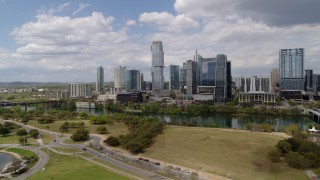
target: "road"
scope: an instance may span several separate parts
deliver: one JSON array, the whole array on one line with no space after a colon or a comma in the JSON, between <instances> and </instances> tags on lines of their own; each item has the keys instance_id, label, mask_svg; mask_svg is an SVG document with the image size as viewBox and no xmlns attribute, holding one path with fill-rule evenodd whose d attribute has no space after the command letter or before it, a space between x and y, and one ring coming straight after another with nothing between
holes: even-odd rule
<instances>
[{"instance_id":1,"label":"road","mask_svg":"<svg viewBox=\"0 0 320 180\"><path fill-rule=\"evenodd\" d=\"M23 149L31 151L35 153L39 156L39 161L30 169L26 172L22 174L17 177L13 178L13 180L23 180L37 172L43 168L47 163L49 159L49 156L44 152L39 149L42 147L38 147L22 146L14 144L0 144L0 147L4 147L8 148L13 147L21 149Z\"/></svg>"},{"instance_id":2,"label":"road","mask_svg":"<svg viewBox=\"0 0 320 180\"><path fill-rule=\"evenodd\" d=\"M94 146L97 147L103 147L102 151L105 153L109 153L108 156L102 156L101 153L93 149L88 148L87 147L85 152L100 159L101 160L110 164L127 172L129 172L137 175L146 179L158 180L171 179L166 177L165 177L144 169L141 169L146 166L139 166L142 167L142 168L138 168L134 166L125 163L127 159L123 156L122 159L124 162L122 162L119 160L119 156L111 150L104 147L100 144L102 141L101 137L94 135L90 135L91 140ZM84 146L83 144L64 144L62 141L69 137L58 137L62 134L55 132L51 131L37 128L32 126L22 124L15 121L9 120L1 120L4 122L6 121L18 124L22 126L24 128L28 130L32 129L36 129L42 134L46 134L56 137L55 141L49 142L51 143L45 147L63 147L80 149L82 150ZM149 170L156 170L156 166L155 168L149 168ZM135 158L134 160L130 160L132 163L136 162ZM42 155L43 154L39 154L39 156ZM38 151L41 152L43 151Z\"/></svg>"}]
</instances>

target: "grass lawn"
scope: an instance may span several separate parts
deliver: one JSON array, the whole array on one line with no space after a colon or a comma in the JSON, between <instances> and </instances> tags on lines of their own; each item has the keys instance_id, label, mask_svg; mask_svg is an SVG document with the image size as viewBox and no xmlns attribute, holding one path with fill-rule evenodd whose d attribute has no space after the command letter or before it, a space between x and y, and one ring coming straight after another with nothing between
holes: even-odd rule
<instances>
[{"instance_id":1,"label":"grass lawn","mask_svg":"<svg viewBox=\"0 0 320 180\"><path fill-rule=\"evenodd\" d=\"M60 155L50 151L50 159L47 165L45 166L46 170L41 172L41 171L29 177L28 179L33 180L43 180L50 179L54 180L55 179L59 180L64 179L75 179L79 180L98 179L122 180L132 179L131 178L112 172L100 166L87 161L79 157L74 156L70 156Z\"/></svg>"},{"instance_id":2,"label":"grass lawn","mask_svg":"<svg viewBox=\"0 0 320 180\"><path fill-rule=\"evenodd\" d=\"M95 157L91 155L86 153L80 153L77 155L80 155L87 158L93 158Z\"/></svg>"},{"instance_id":3,"label":"grass lawn","mask_svg":"<svg viewBox=\"0 0 320 180\"><path fill-rule=\"evenodd\" d=\"M13 134L7 134L9 135L5 135L4 138L1 134L0 137L0 144L17 144L19 143L18 138L19 137Z\"/></svg>"},{"instance_id":4,"label":"grass lawn","mask_svg":"<svg viewBox=\"0 0 320 180\"><path fill-rule=\"evenodd\" d=\"M68 148L60 147L51 147L54 149L61 152L68 153L73 153L82 152L78 149Z\"/></svg>"},{"instance_id":5,"label":"grass lawn","mask_svg":"<svg viewBox=\"0 0 320 180\"><path fill-rule=\"evenodd\" d=\"M41 124L36 121L30 121L29 120L28 125L43 129L49 130L51 131L60 132L59 129L59 128L65 121L55 121L54 123L46 124ZM111 135L113 135L117 136L121 134L125 134L129 131L128 130L127 126L123 123L115 123L112 125L106 125L107 129ZM68 122L83 122L85 123L85 127L91 132L89 133L97 133L95 132L96 128L100 125L92 125L89 121L89 120L73 120ZM69 132L64 132L64 134L71 134L77 129L75 128L69 128Z\"/></svg>"},{"instance_id":6,"label":"grass lawn","mask_svg":"<svg viewBox=\"0 0 320 180\"><path fill-rule=\"evenodd\" d=\"M308 179L303 170L297 170L290 168L283 163L271 163L267 158L267 154L282 137L275 136L265 133L239 131L237 130L229 130L210 128L178 127L172 126L166 128L163 134L157 137L156 142L143 154L146 156L187 167L199 170L202 169L207 172L227 177L229 174L232 179L291 179L300 179L298 180Z\"/></svg>"},{"instance_id":7,"label":"grass lawn","mask_svg":"<svg viewBox=\"0 0 320 180\"><path fill-rule=\"evenodd\" d=\"M55 139L53 136L46 134L42 134L41 137L44 144L49 144L51 141Z\"/></svg>"},{"instance_id":8,"label":"grass lawn","mask_svg":"<svg viewBox=\"0 0 320 180\"><path fill-rule=\"evenodd\" d=\"M35 153L31 151L17 148L8 148L10 149L6 149L5 151L12 152L18 154L22 157L26 156L30 157L31 156L36 156L38 159L38 155ZM34 166L37 162L36 160L35 162L28 164L28 168L30 168Z\"/></svg>"},{"instance_id":9,"label":"grass lawn","mask_svg":"<svg viewBox=\"0 0 320 180\"><path fill-rule=\"evenodd\" d=\"M68 144L82 144L86 143L90 141L90 139L89 139L85 141L76 141L78 142L71 140L73 139L67 139L63 141L63 143Z\"/></svg>"}]
</instances>

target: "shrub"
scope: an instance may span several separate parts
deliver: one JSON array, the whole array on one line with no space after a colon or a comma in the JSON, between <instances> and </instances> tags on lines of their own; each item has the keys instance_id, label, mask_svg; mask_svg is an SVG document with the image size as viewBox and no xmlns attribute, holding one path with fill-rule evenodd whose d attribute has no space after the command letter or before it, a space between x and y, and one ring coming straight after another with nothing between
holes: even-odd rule
<instances>
[{"instance_id":1,"label":"shrub","mask_svg":"<svg viewBox=\"0 0 320 180\"><path fill-rule=\"evenodd\" d=\"M280 140L282 141L279 141L276 145L277 150L282 154L285 154L289 152L290 151L292 151L292 145L285 140Z\"/></svg>"},{"instance_id":2,"label":"shrub","mask_svg":"<svg viewBox=\"0 0 320 180\"><path fill-rule=\"evenodd\" d=\"M74 141L84 141L88 139L89 137L89 131L83 128L80 128L78 129L72 134L71 139Z\"/></svg>"},{"instance_id":3,"label":"shrub","mask_svg":"<svg viewBox=\"0 0 320 180\"><path fill-rule=\"evenodd\" d=\"M268 157L271 162L275 163L280 162L280 158L281 154L277 149L275 149L271 150L268 154Z\"/></svg>"},{"instance_id":4,"label":"shrub","mask_svg":"<svg viewBox=\"0 0 320 180\"><path fill-rule=\"evenodd\" d=\"M120 142L118 138L113 136L108 137L106 140L104 140L105 143L111 146L115 147L120 145Z\"/></svg>"},{"instance_id":5,"label":"shrub","mask_svg":"<svg viewBox=\"0 0 320 180\"><path fill-rule=\"evenodd\" d=\"M307 159L303 156L296 152L290 152L286 154L285 159L289 166L294 168L303 169L307 167L308 167L308 163Z\"/></svg>"}]
</instances>

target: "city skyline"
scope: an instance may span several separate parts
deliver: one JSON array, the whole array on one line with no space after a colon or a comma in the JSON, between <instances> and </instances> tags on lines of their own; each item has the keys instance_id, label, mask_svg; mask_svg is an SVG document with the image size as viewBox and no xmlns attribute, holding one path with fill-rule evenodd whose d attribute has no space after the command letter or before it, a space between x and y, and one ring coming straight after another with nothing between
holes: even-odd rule
<instances>
[{"instance_id":1,"label":"city skyline","mask_svg":"<svg viewBox=\"0 0 320 180\"><path fill-rule=\"evenodd\" d=\"M165 81L169 81L169 64L181 64L192 58L196 48L204 57L213 57L217 54L227 54L232 61L232 76L269 75L271 70L278 67L279 59L278 53L280 49L292 49L301 47L305 49L305 69L313 69L314 74L320 73L319 60L320 49L319 45L320 35L320 14L316 8L320 6L320 1L312 0L305 2L296 0L292 1L285 0L280 3L274 0L266 2L257 2L252 0L234 1L236 0L216 1L204 0L202 4L194 0L174 0L162 2L142 0L138 3L123 0L118 2L84 1L80 3L75 1L62 1L46 2L38 0L31 0L27 2L2 0L0 4L0 82L20 81L45 82L94 82L96 77L96 66L102 66L105 70L105 81L113 81L113 69L118 66L125 66L129 69L139 69L145 76L145 81L151 81L151 75L150 65L152 61L149 44L153 41L162 41L164 45L164 69Z\"/></svg>"}]
</instances>

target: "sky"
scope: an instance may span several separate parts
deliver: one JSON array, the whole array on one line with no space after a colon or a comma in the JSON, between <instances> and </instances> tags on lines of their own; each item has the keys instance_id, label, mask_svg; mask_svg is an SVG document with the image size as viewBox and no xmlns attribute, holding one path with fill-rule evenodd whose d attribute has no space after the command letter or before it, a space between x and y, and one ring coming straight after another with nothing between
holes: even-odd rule
<instances>
[{"instance_id":1,"label":"sky","mask_svg":"<svg viewBox=\"0 0 320 180\"><path fill-rule=\"evenodd\" d=\"M115 66L125 66L129 69L137 69L144 73L145 80L151 80L151 57L150 46L153 41L162 41L165 55L165 67L171 64L180 65L187 60L193 59L196 50L204 57L214 57L218 54L226 54L232 65L232 76L270 76L271 69L279 67L279 49L305 48L305 58L304 69L313 69L314 73L320 73L320 0L180 0L115 0L111 1L93 0L72 0L68 1L56 0L0 0L0 82L22 81L27 82L96 82L96 69L98 65L104 67L105 73L105 81L113 81L113 74ZM165 80L168 80L168 68L165 68Z\"/></svg>"}]
</instances>

